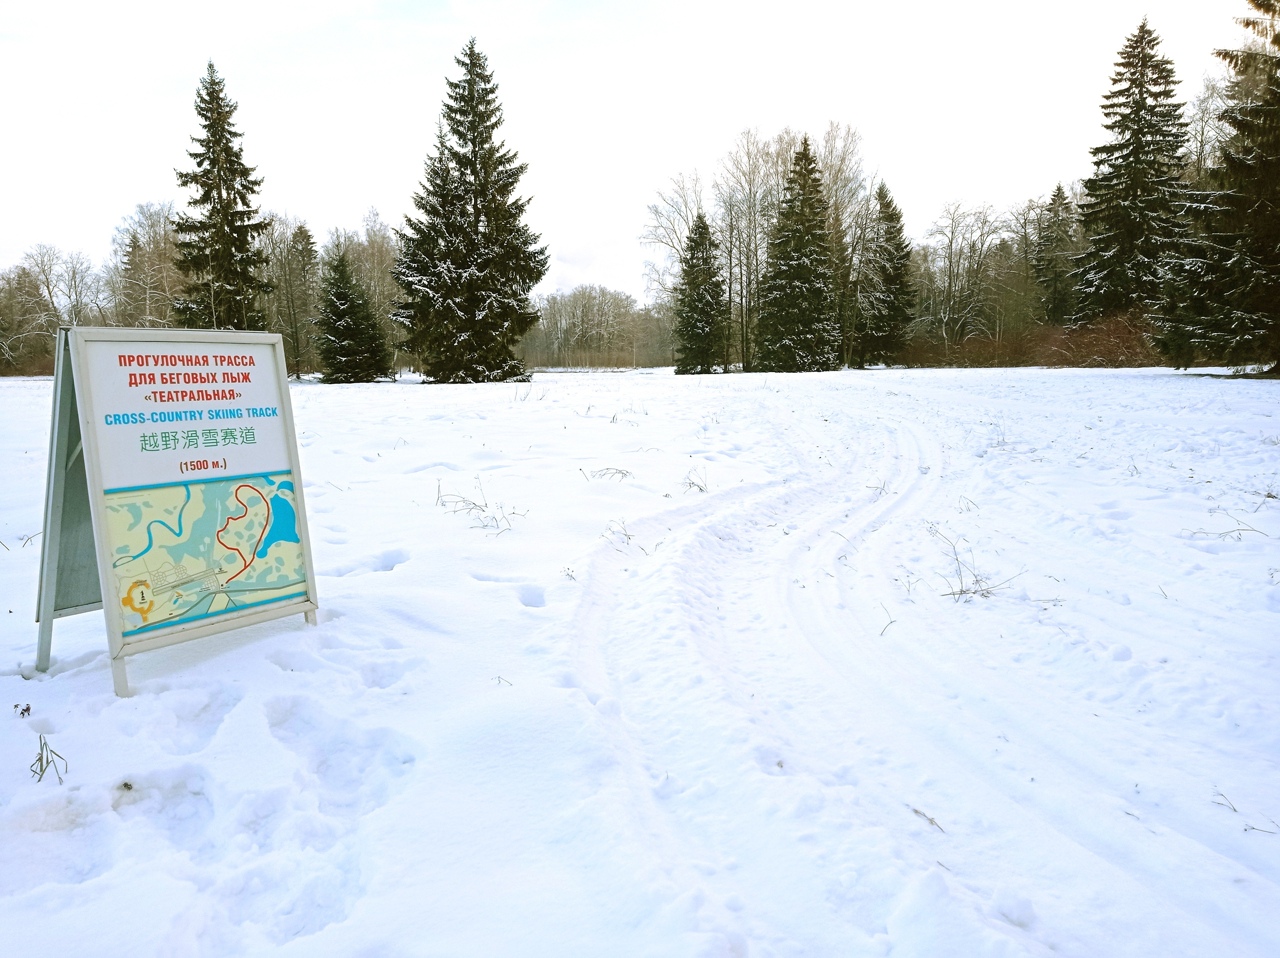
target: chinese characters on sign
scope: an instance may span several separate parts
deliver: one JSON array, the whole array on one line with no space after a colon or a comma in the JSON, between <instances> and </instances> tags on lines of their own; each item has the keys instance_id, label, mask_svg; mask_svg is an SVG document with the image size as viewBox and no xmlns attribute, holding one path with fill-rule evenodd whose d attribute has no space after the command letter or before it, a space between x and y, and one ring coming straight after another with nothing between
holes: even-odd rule
<instances>
[{"instance_id":1,"label":"chinese characters on sign","mask_svg":"<svg viewBox=\"0 0 1280 958\"><path fill-rule=\"evenodd\" d=\"M256 436L254 427L246 427L214 429L152 432L140 434L140 444L142 452L157 452L181 449L186 450L202 447L206 448L233 445L249 445L256 444Z\"/></svg>"}]
</instances>

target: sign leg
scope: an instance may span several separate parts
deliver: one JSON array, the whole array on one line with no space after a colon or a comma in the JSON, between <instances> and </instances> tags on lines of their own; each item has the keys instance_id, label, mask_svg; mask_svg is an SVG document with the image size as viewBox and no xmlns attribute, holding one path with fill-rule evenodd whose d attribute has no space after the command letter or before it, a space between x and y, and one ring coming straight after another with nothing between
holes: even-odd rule
<instances>
[{"instance_id":1,"label":"sign leg","mask_svg":"<svg viewBox=\"0 0 1280 958\"><path fill-rule=\"evenodd\" d=\"M74 387L67 352L66 332L60 328L57 333L55 378L44 517L37 608L39 626L36 669L46 673L50 665L53 621L57 598L59 552L62 536L62 523L70 426L73 412L76 406Z\"/></svg>"},{"instance_id":2,"label":"sign leg","mask_svg":"<svg viewBox=\"0 0 1280 958\"><path fill-rule=\"evenodd\" d=\"M316 626L318 622L317 612L314 610L309 610L304 613L304 618L306 623L311 626Z\"/></svg>"},{"instance_id":3,"label":"sign leg","mask_svg":"<svg viewBox=\"0 0 1280 958\"><path fill-rule=\"evenodd\" d=\"M117 657L110 660L114 690L117 696L122 697L129 697L131 694L128 683L125 663L123 657Z\"/></svg>"},{"instance_id":4,"label":"sign leg","mask_svg":"<svg viewBox=\"0 0 1280 958\"><path fill-rule=\"evenodd\" d=\"M36 665L36 669L41 672L47 672L50 666L53 619L51 612L42 609L44 613L39 624L38 643Z\"/></svg>"}]
</instances>

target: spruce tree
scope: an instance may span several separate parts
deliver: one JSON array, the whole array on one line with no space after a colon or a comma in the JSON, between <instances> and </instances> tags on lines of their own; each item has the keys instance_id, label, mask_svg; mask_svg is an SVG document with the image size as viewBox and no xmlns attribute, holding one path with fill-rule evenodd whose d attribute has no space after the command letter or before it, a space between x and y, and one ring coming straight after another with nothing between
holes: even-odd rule
<instances>
[{"instance_id":1,"label":"spruce tree","mask_svg":"<svg viewBox=\"0 0 1280 958\"><path fill-rule=\"evenodd\" d=\"M319 261L313 235L305 223L300 223L291 231L285 255L278 271L281 276L276 288L282 298L286 351L292 375L299 376L308 362L314 336L316 283Z\"/></svg>"},{"instance_id":2,"label":"spruce tree","mask_svg":"<svg viewBox=\"0 0 1280 958\"><path fill-rule=\"evenodd\" d=\"M768 261L761 279L760 306L758 322L758 368L767 371L805 371L838 369L840 362L841 331L836 311L827 204L820 175L807 135L794 155L768 249Z\"/></svg>"},{"instance_id":3,"label":"spruce tree","mask_svg":"<svg viewBox=\"0 0 1280 958\"><path fill-rule=\"evenodd\" d=\"M1270 364L1273 372L1280 371L1280 31L1280 0L1246 0L1256 13L1238 21L1262 40L1241 50L1215 51L1233 70L1228 106L1222 117L1231 131L1224 146L1221 169L1217 171L1223 188L1221 230L1216 242L1212 270L1218 308L1211 310L1195 338L1209 356L1237 364L1261 362Z\"/></svg>"},{"instance_id":4,"label":"spruce tree","mask_svg":"<svg viewBox=\"0 0 1280 958\"><path fill-rule=\"evenodd\" d=\"M854 345L859 323L859 285L856 271L852 238L840 211L831 204L828 228L832 274L833 312L840 334L840 360L843 365L853 364Z\"/></svg>"},{"instance_id":5,"label":"spruce tree","mask_svg":"<svg viewBox=\"0 0 1280 958\"><path fill-rule=\"evenodd\" d=\"M1159 348L1177 366L1187 366L1202 358L1243 366L1252 363L1270 363L1272 373L1280 371L1280 37L1277 33L1280 5L1279 0L1247 0L1257 15L1240 18L1239 22L1259 38L1242 49L1214 51L1233 69L1220 119L1227 129L1218 165L1208 170L1208 194L1194 211L1195 234L1168 288L1159 312Z\"/></svg>"},{"instance_id":6,"label":"spruce tree","mask_svg":"<svg viewBox=\"0 0 1280 958\"><path fill-rule=\"evenodd\" d=\"M437 127L435 151L429 156L421 191L412 198L420 218L406 217L404 231L396 231L401 245L395 268L396 281L409 296L396 312L396 319L405 325L409 350L420 357L422 368L443 381L452 381L449 370L465 368L474 350L463 327L468 321L456 299L467 275L469 255L463 225L467 219L462 187L451 163L443 124Z\"/></svg>"},{"instance_id":7,"label":"spruce tree","mask_svg":"<svg viewBox=\"0 0 1280 958\"><path fill-rule=\"evenodd\" d=\"M129 231L123 239L118 257L118 289L115 296L115 322L127 326L150 326L147 305L149 286L141 239L136 231Z\"/></svg>"},{"instance_id":8,"label":"spruce tree","mask_svg":"<svg viewBox=\"0 0 1280 958\"><path fill-rule=\"evenodd\" d=\"M718 247L705 216L699 210L686 238L680 258L680 275L673 290L674 310L673 332L677 351L676 374L713 372L718 363L723 368L724 339L728 320L728 305L725 284L720 268Z\"/></svg>"},{"instance_id":9,"label":"spruce tree","mask_svg":"<svg viewBox=\"0 0 1280 958\"><path fill-rule=\"evenodd\" d=\"M392 376L390 354L384 332L369 306L365 292L353 275L345 252L340 252L326 267L322 287L318 326L320 355L325 368L324 381L328 383L368 382Z\"/></svg>"},{"instance_id":10,"label":"spruce tree","mask_svg":"<svg viewBox=\"0 0 1280 958\"><path fill-rule=\"evenodd\" d=\"M1180 178L1186 125L1181 116L1181 104L1173 100L1176 83L1172 61L1158 54L1159 38L1144 19L1122 48L1102 109L1112 141L1091 150L1096 173L1084 181L1087 197L1080 210L1088 247L1082 256L1079 271L1080 317L1089 318L1116 312L1144 311L1160 297L1168 266L1178 254L1184 230L1180 217L1187 199Z\"/></svg>"},{"instance_id":11,"label":"spruce tree","mask_svg":"<svg viewBox=\"0 0 1280 958\"><path fill-rule=\"evenodd\" d=\"M449 80L434 152L428 158L425 178L413 201L419 215L406 217L395 275L407 297L396 317L408 327L410 346L418 353L424 372L435 382L478 382L526 378L526 372L512 349L538 319L528 294L547 272L547 253L523 219L529 201L515 196L516 184L527 169L496 135L503 119L495 81L473 38L454 62L463 70L460 80Z\"/></svg>"},{"instance_id":12,"label":"spruce tree","mask_svg":"<svg viewBox=\"0 0 1280 958\"><path fill-rule=\"evenodd\" d=\"M1057 325L1065 324L1075 315L1077 304L1075 261L1081 251L1080 231L1077 213L1060 182L1044 207L1037 222L1034 243L1034 268L1036 280L1041 289L1041 305L1045 321Z\"/></svg>"},{"instance_id":13,"label":"spruce tree","mask_svg":"<svg viewBox=\"0 0 1280 958\"><path fill-rule=\"evenodd\" d=\"M858 327L855 363L860 367L876 363L891 363L902 350L915 305L915 292L911 277L911 243L906 239L901 212L886 185L882 181L875 192L876 214L870 253L871 258L870 295L865 297Z\"/></svg>"},{"instance_id":14,"label":"spruce tree","mask_svg":"<svg viewBox=\"0 0 1280 958\"><path fill-rule=\"evenodd\" d=\"M271 287L260 277L267 261L264 253L255 241L267 228L253 202L263 182L244 161L239 141L242 136L232 123L237 104L227 97L224 83L211 60L198 88L195 106L204 135L190 138L197 148L187 154L195 163L194 171L177 171L178 185L195 190L189 205L196 215L178 214L173 225L178 235L176 265L188 281L175 304L175 311L188 326L218 329L262 329L264 321L256 298Z\"/></svg>"}]
</instances>

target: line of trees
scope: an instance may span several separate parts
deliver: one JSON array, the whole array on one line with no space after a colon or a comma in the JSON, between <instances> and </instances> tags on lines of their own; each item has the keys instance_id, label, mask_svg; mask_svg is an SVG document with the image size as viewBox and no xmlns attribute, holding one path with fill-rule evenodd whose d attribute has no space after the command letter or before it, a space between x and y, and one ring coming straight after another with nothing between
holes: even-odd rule
<instances>
[{"instance_id":1,"label":"line of trees","mask_svg":"<svg viewBox=\"0 0 1280 958\"><path fill-rule=\"evenodd\" d=\"M919 245L907 240L900 211L886 182L865 175L857 132L833 122L817 144L788 129L767 140L753 130L742 134L706 190L697 174L677 177L649 208L649 220L641 239L661 254L646 266L651 293L679 314L689 293L688 262L713 247L726 300L723 317L688 326L707 330L700 338L715 341L716 361L693 363L689 371L830 368L894 362L972 362L976 343L1011 343L1042 324L1063 326L1076 319L1076 259L1086 247L1079 214L1080 192L1058 185L1047 200L1031 200L1001 215L989 207L947 206ZM788 349L796 333L778 332L775 306L808 317L812 342L789 361L778 356L779 335ZM805 280L785 277L784 255L823 268ZM791 206L823 210L800 224L787 210ZM706 347L677 339L677 350L694 354ZM710 240L695 233L694 223L706 222ZM822 290L809 289L806 303L799 287L816 282Z\"/></svg>"},{"instance_id":2,"label":"line of trees","mask_svg":"<svg viewBox=\"0 0 1280 958\"><path fill-rule=\"evenodd\" d=\"M659 254L646 267L652 303L641 306L624 294L591 285L535 299L531 291L547 270L546 250L523 221L528 201L516 195L525 167L498 136L502 119L495 80L473 39L456 60L462 75L448 84L437 136L411 216L395 231L371 211L360 231L335 230L321 247L303 220L261 212L254 204L262 181L244 161L226 88L211 62L196 95L200 128L179 183L193 191L186 213L165 204L141 204L118 228L110 261L99 270L83 256L38 245L0 275L0 370L46 372L56 326L86 323L268 329L284 334L291 373L325 369L324 340L325 283L342 259L353 300L366 305L395 370L409 366L443 382L523 378L529 365L675 365L680 372L825 369L883 364L1219 362L1280 365L1280 0L1245 0L1252 12L1239 20L1253 37L1241 49L1216 51L1229 73L1210 79L1187 105L1176 100L1176 76L1147 20L1125 40L1101 108L1108 140L1093 149L1094 174L1005 211L949 203L919 243L909 243L888 184L866 172L857 131L834 123L816 140L788 129L770 138L744 131L706 185L697 174L676 177L651 206L641 240Z\"/></svg>"},{"instance_id":3,"label":"line of trees","mask_svg":"<svg viewBox=\"0 0 1280 958\"><path fill-rule=\"evenodd\" d=\"M262 213L255 201L263 181L245 161L234 119L236 107L212 61L199 84L195 104L200 130L188 155L194 168L177 172L178 184L192 191L186 212L165 205L140 205L118 230L110 262L100 272L84 257L39 245L16 266L0 273L0 371L48 372L53 336L60 325L92 324L276 331L283 335L291 374L324 370L326 381L349 382L385 378L409 364L440 383L524 378L525 368L514 347L539 318L529 294L546 271L547 253L523 221L527 202L514 194L525 168L496 135L503 119L495 81L473 38L456 61L463 76L449 81L435 152L428 158L426 177L402 230L392 230L371 210L361 231L334 230L322 249L303 220Z\"/></svg>"},{"instance_id":4,"label":"line of trees","mask_svg":"<svg viewBox=\"0 0 1280 958\"><path fill-rule=\"evenodd\" d=\"M721 164L707 194L698 175L678 176L651 206L643 240L661 253L648 272L651 290L677 313L677 370L825 369L881 362L936 363L1188 363L1204 361L1280 365L1280 0L1246 0L1254 13L1239 20L1255 37L1241 50L1217 51L1231 71L1226 79L1210 78L1190 104L1177 103L1174 65L1159 53L1159 38L1146 20L1126 39L1101 108L1109 141L1093 149L1094 175L1000 214L988 206L948 205L914 249L901 234L901 218L885 185L864 175L856 131L832 124L817 147L788 129L769 140L745 132ZM708 254L717 263L714 283L706 278Z\"/></svg>"},{"instance_id":5,"label":"line of trees","mask_svg":"<svg viewBox=\"0 0 1280 958\"><path fill-rule=\"evenodd\" d=\"M233 120L236 106L227 96L224 83L211 62L197 92L196 109L202 130L190 155L195 169L177 174L179 183L192 189L190 212L178 213L170 203L141 203L116 229L108 262L99 270L84 256L45 245L34 246L17 264L0 272L0 372L51 372L52 345L57 328L64 325L157 326L269 330L283 334L290 373L296 375L323 370L325 282L340 258L376 320L380 337L388 343L394 339L393 313L402 297L391 273L398 246L391 229L371 209L360 231L334 230L321 248L305 222L285 215L262 214L252 202L262 182L244 162Z\"/></svg>"},{"instance_id":6,"label":"line of trees","mask_svg":"<svg viewBox=\"0 0 1280 958\"><path fill-rule=\"evenodd\" d=\"M521 341L516 353L528 367L559 367L568 368L668 366L674 363L673 317L663 304L639 305L631 295L588 283L567 291L535 297L534 304L540 321Z\"/></svg>"},{"instance_id":7,"label":"line of trees","mask_svg":"<svg viewBox=\"0 0 1280 958\"><path fill-rule=\"evenodd\" d=\"M98 325L136 327L189 325L175 308L185 281L176 264L176 237L171 204L140 204L117 229L110 259L99 269L80 253L68 253L48 245L34 246L16 265L0 271L0 373L48 373L52 368L52 341L60 325ZM371 209L361 230L334 230L320 246L305 222L286 215L266 214L259 243L267 259L261 275L269 288L256 297L261 329L283 334L288 367L292 375L322 371L318 335L321 284L328 266L342 253L394 353L399 328L390 318L402 296L391 272L397 243L390 227Z\"/></svg>"}]
</instances>

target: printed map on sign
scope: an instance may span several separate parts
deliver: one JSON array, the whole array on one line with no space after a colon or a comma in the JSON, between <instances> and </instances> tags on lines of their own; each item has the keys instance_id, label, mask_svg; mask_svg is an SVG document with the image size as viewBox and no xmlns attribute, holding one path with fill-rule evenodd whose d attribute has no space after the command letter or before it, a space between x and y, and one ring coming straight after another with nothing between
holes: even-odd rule
<instances>
[{"instance_id":1,"label":"printed map on sign","mask_svg":"<svg viewBox=\"0 0 1280 958\"><path fill-rule=\"evenodd\" d=\"M292 473L286 472L112 491L106 493L106 523L119 602L124 616L125 637L306 595L305 561L299 535Z\"/></svg>"}]
</instances>

